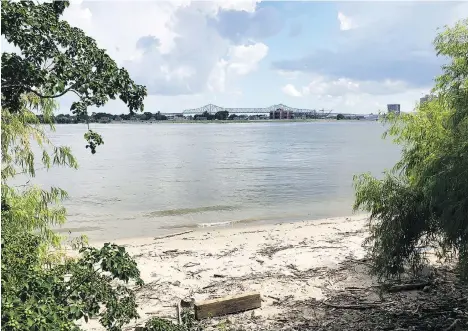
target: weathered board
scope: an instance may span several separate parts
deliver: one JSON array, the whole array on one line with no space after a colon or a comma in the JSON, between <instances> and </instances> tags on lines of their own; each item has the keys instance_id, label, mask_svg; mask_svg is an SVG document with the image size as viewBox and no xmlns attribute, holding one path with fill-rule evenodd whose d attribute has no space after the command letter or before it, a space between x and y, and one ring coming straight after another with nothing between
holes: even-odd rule
<instances>
[{"instance_id":1,"label":"weathered board","mask_svg":"<svg viewBox=\"0 0 468 331\"><path fill-rule=\"evenodd\" d=\"M194 303L195 313L195 318L198 320L210 317L221 316L253 309L260 308L261 306L261 300L260 293L247 293L239 295L231 296L210 300L199 302Z\"/></svg>"}]
</instances>

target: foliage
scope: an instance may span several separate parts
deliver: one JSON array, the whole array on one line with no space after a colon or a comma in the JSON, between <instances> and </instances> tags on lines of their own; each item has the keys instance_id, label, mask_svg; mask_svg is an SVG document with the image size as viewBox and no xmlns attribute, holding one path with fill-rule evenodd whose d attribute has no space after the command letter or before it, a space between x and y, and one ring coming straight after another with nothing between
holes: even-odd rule
<instances>
[{"instance_id":1,"label":"foliage","mask_svg":"<svg viewBox=\"0 0 468 331\"><path fill-rule=\"evenodd\" d=\"M167 120L167 116L166 116L162 114L158 111L154 116L155 120L159 121L163 120Z\"/></svg>"},{"instance_id":2,"label":"foliage","mask_svg":"<svg viewBox=\"0 0 468 331\"><path fill-rule=\"evenodd\" d=\"M81 246L80 257L73 259L65 256L61 248L61 237L53 231L52 226L65 223L66 211L59 203L67 197L66 192L56 187L47 191L29 184L38 169L47 170L54 166L79 167L68 146L55 146L48 138L43 122L53 131L54 111L58 108L55 99L71 91L78 97L71 109L80 120L88 120L87 108L91 106L100 106L117 96L128 105L131 112L142 109L146 88L135 84L124 69L119 69L113 60L79 29L71 27L59 18L69 2L35 3L28 1L17 2L1 1L2 34L6 40L19 48L20 53L2 53L2 68L1 148L2 156L1 196L2 274L2 330L78 330L79 319L99 318L100 323L110 330L118 330L132 319L137 317L135 296L128 286L129 281L138 285L142 283L135 261L126 253L124 248L109 244L100 249ZM90 130L84 135L93 154L104 141L97 133ZM25 180L23 185L14 185Z\"/></svg>"},{"instance_id":3,"label":"foliage","mask_svg":"<svg viewBox=\"0 0 468 331\"><path fill-rule=\"evenodd\" d=\"M143 119L146 120L150 120L153 114L150 112L146 112L142 115L144 115Z\"/></svg>"},{"instance_id":4,"label":"foliage","mask_svg":"<svg viewBox=\"0 0 468 331\"><path fill-rule=\"evenodd\" d=\"M162 319L157 317L154 317L148 320L145 324L145 331L203 331L202 327L196 323L193 312L185 310L181 314L181 319L182 323L181 325L177 325L167 320Z\"/></svg>"},{"instance_id":5,"label":"foliage","mask_svg":"<svg viewBox=\"0 0 468 331\"><path fill-rule=\"evenodd\" d=\"M2 232L2 263L1 267L2 277L2 330L78 330L77 321L83 318L87 322L89 318L99 316L99 322L109 330L121 330L122 326L138 316L136 311L135 296L131 290L122 284L133 280L138 284L142 284L136 264L125 251L123 247L107 244L101 249L86 247L81 248L82 258L45 268L36 248L41 244L41 237L27 232Z\"/></svg>"},{"instance_id":6,"label":"foliage","mask_svg":"<svg viewBox=\"0 0 468 331\"><path fill-rule=\"evenodd\" d=\"M390 277L399 275L408 263L417 271L424 261L424 251L419 247L430 245L436 247L440 257L448 258L457 257L462 276L468 279L468 95L467 87L468 71L468 20L464 20L440 33L434 43L437 54L449 58L449 63L443 66L443 74L437 78L432 100L418 106L415 112L398 116L388 116L386 120L390 127L386 133L393 137L394 142L402 146L401 160L380 181L366 173L355 178L356 192L355 209L363 209L371 213L370 228L371 234L368 240L371 245L370 254L374 262L374 272L381 276Z\"/></svg>"},{"instance_id":7,"label":"foliage","mask_svg":"<svg viewBox=\"0 0 468 331\"><path fill-rule=\"evenodd\" d=\"M220 120L227 120L229 116L229 112L227 111L219 111L214 115L215 117L215 119Z\"/></svg>"},{"instance_id":8,"label":"foliage","mask_svg":"<svg viewBox=\"0 0 468 331\"><path fill-rule=\"evenodd\" d=\"M58 98L70 92L75 94L78 100L72 103L71 111L79 117L86 117L88 108L94 106L101 107L110 99L120 98L128 107L131 113L136 110L144 110L143 100L146 95L146 88L134 83L125 69L121 68L96 44L95 40L85 35L83 31L70 25L60 18L69 3L68 1L56 1L37 4L32 1L24 1L14 2L2 0L1 13L1 33L8 42L18 47L21 54L2 52L2 75L1 80L2 108L7 109L13 114L21 112L23 108L23 95L31 92L42 99L53 99ZM90 146L97 146L96 135L91 134L86 136Z\"/></svg>"},{"instance_id":9,"label":"foliage","mask_svg":"<svg viewBox=\"0 0 468 331\"><path fill-rule=\"evenodd\" d=\"M162 319L157 317L154 317L147 321L145 325L145 331L188 331L183 327L185 326L177 325L167 320Z\"/></svg>"},{"instance_id":10,"label":"foliage","mask_svg":"<svg viewBox=\"0 0 468 331\"><path fill-rule=\"evenodd\" d=\"M23 109L21 112L11 113L8 109L2 108L1 113L1 146L2 158L1 187L2 205L8 204L9 208L2 212L2 232L7 231L39 231L45 245L53 244L57 246L61 240L48 226L63 224L67 213L64 208L58 205L59 201L67 197L67 193L60 189L52 187L48 192L34 186L26 185L19 187L8 186L8 181L19 175L26 177L34 177L38 163L35 157L34 147L39 150L41 169L49 169L53 166L67 166L77 169L78 165L68 146L56 146L49 140L34 111L40 111L43 118L49 122L49 129L54 130L51 120L53 112L57 107L56 102L50 99L42 99L31 93L23 96L21 101Z\"/></svg>"},{"instance_id":11,"label":"foliage","mask_svg":"<svg viewBox=\"0 0 468 331\"><path fill-rule=\"evenodd\" d=\"M67 212L59 202L68 195L62 190L54 187L47 191L28 184L15 187L10 184L10 180L21 175L25 178L35 177L37 162L35 156L39 147L42 167L48 169L53 166L66 166L77 168L77 163L67 146L54 146L47 136L37 117L31 109L39 111L44 119L49 119L57 104L50 99L45 101L34 94L29 94L22 97L23 110L14 114L2 107L2 167L1 196L2 200L1 223L2 245L2 330L77 330L76 320L99 316L100 323L110 330L120 330L122 325L137 317L135 297L131 290L119 283L133 281L139 285L141 281L136 264L125 251L123 247L107 244L100 250L83 246L80 252L82 257L75 260L64 259L60 251L50 252L51 247L60 248L61 238L52 230L50 226L64 224ZM53 131L54 127L51 122L50 127Z\"/></svg>"},{"instance_id":12,"label":"foliage","mask_svg":"<svg viewBox=\"0 0 468 331\"><path fill-rule=\"evenodd\" d=\"M227 111L219 111L214 114L210 114L207 110L200 115L195 115L194 118L195 120L199 118L205 118L208 120L227 120L229 117L230 119L229 112Z\"/></svg>"},{"instance_id":13,"label":"foliage","mask_svg":"<svg viewBox=\"0 0 468 331\"><path fill-rule=\"evenodd\" d=\"M336 117L337 120L341 120L345 119L344 115L342 114L338 114Z\"/></svg>"}]
</instances>

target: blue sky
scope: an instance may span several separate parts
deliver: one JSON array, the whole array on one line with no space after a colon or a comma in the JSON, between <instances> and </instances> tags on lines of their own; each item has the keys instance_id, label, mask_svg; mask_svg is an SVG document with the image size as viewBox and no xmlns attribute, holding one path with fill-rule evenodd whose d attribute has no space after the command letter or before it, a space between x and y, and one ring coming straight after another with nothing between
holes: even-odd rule
<instances>
[{"instance_id":1,"label":"blue sky","mask_svg":"<svg viewBox=\"0 0 468 331\"><path fill-rule=\"evenodd\" d=\"M443 60L436 57L432 44L437 28L454 24L457 20L468 17L468 2L382 2L292 2L228 1L207 2L184 0L178 2L144 1L73 1L63 17L71 24L81 28L98 41L120 65L126 67L137 82L147 85L149 93L145 105L147 111L176 112L210 103L225 107L265 107L279 103L298 108L327 109L347 113L374 113L385 109L387 103L400 103L403 111L411 111L417 100L431 89L434 77L439 73ZM114 113L126 113L124 105L114 101L105 106L104 111ZM60 99L62 112L66 112L73 97ZM4 49L9 47L2 42Z\"/></svg>"}]
</instances>

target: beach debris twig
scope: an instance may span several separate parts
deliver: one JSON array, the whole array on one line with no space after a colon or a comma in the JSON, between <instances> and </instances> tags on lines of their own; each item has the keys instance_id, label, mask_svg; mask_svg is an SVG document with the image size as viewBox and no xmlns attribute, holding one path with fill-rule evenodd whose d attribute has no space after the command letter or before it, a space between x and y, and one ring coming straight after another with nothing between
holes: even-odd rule
<instances>
[{"instance_id":1,"label":"beach debris twig","mask_svg":"<svg viewBox=\"0 0 468 331\"><path fill-rule=\"evenodd\" d=\"M176 233L171 234L163 236L155 237L154 240L160 240L162 239L169 238L182 235L185 234L193 232L193 230L188 230L190 231L187 231Z\"/></svg>"},{"instance_id":2,"label":"beach debris twig","mask_svg":"<svg viewBox=\"0 0 468 331\"><path fill-rule=\"evenodd\" d=\"M212 283L201 288L204 289L202 290L214 287L220 284L219 282L215 282L217 283Z\"/></svg>"},{"instance_id":3,"label":"beach debris twig","mask_svg":"<svg viewBox=\"0 0 468 331\"><path fill-rule=\"evenodd\" d=\"M330 307L330 308L343 309L347 309L362 310L375 308L378 304L377 303L365 304L358 304L354 305L352 304L348 305L330 304L332 303L323 302L324 305Z\"/></svg>"},{"instance_id":4,"label":"beach debris twig","mask_svg":"<svg viewBox=\"0 0 468 331\"><path fill-rule=\"evenodd\" d=\"M236 247L235 247L232 249L224 251L216 257L219 259L230 255L238 251L239 249Z\"/></svg>"},{"instance_id":5,"label":"beach debris twig","mask_svg":"<svg viewBox=\"0 0 468 331\"><path fill-rule=\"evenodd\" d=\"M200 263L190 262L187 263L182 266L186 268L197 266L201 264Z\"/></svg>"},{"instance_id":6,"label":"beach debris twig","mask_svg":"<svg viewBox=\"0 0 468 331\"><path fill-rule=\"evenodd\" d=\"M265 297L267 297L273 299L277 301L281 301L281 299L277 297L269 295L265 295Z\"/></svg>"},{"instance_id":7,"label":"beach debris twig","mask_svg":"<svg viewBox=\"0 0 468 331\"><path fill-rule=\"evenodd\" d=\"M177 318L179 326L180 325L182 325L181 310L181 305L179 301L176 305Z\"/></svg>"}]
</instances>

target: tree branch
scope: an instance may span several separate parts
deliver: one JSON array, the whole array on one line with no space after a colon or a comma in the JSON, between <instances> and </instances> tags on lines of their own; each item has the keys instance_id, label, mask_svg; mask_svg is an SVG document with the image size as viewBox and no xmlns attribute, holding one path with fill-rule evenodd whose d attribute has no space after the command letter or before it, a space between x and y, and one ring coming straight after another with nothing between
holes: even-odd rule
<instances>
[{"instance_id":1,"label":"tree branch","mask_svg":"<svg viewBox=\"0 0 468 331\"><path fill-rule=\"evenodd\" d=\"M31 92L35 94L41 98L57 98L62 96L70 91L71 91L74 86L75 85L71 85L69 88L65 89L62 93L55 95L43 95L36 91L31 89L29 89L29 92Z\"/></svg>"},{"instance_id":2,"label":"tree branch","mask_svg":"<svg viewBox=\"0 0 468 331\"><path fill-rule=\"evenodd\" d=\"M36 95L41 98L50 99L57 98L62 96L71 91L78 95L79 96L78 92L72 89L75 87L74 84L69 87L63 91L63 92L56 95L44 95L38 92L37 91L23 85L17 84L10 85L6 84L7 85L2 85L2 88L6 88L23 87L28 92L34 93Z\"/></svg>"}]
</instances>

